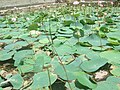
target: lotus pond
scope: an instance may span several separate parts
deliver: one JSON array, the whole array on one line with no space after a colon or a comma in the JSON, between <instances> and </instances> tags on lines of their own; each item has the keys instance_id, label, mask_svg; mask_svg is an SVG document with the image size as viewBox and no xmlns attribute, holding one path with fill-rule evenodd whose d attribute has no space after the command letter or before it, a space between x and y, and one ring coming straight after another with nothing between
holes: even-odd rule
<instances>
[{"instance_id":1,"label":"lotus pond","mask_svg":"<svg viewBox=\"0 0 120 90\"><path fill-rule=\"evenodd\" d=\"M14 13L10 15L0 16L0 90L4 90L4 88L8 88L13 90L120 90L120 11L119 7L108 7L76 6L62 6L64 7L51 8L47 8L40 10L32 12L22 13L18 14Z\"/></svg>"}]
</instances>

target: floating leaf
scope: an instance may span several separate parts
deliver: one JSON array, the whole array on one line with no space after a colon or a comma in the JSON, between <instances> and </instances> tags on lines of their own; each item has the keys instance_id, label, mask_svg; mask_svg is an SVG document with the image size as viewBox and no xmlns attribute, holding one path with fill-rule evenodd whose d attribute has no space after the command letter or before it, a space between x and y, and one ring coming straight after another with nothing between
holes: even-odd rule
<instances>
[{"instance_id":1,"label":"floating leaf","mask_svg":"<svg viewBox=\"0 0 120 90\"><path fill-rule=\"evenodd\" d=\"M83 85L88 87L92 89L96 87L96 84L92 83L89 79L89 78L86 73L82 72L76 72L75 74L76 78L80 84L81 83Z\"/></svg>"},{"instance_id":2,"label":"floating leaf","mask_svg":"<svg viewBox=\"0 0 120 90\"><path fill-rule=\"evenodd\" d=\"M118 46L114 46L114 49L120 51L120 45Z\"/></svg>"},{"instance_id":3,"label":"floating leaf","mask_svg":"<svg viewBox=\"0 0 120 90\"><path fill-rule=\"evenodd\" d=\"M97 70L101 67L105 65L107 62L105 59L101 58L98 58L94 60L84 61L80 66L84 71L89 72L93 72Z\"/></svg>"},{"instance_id":4,"label":"floating leaf","mask_svg":"<svg viewBox=\"0 0 120 90\"><path fill-rule=\"evenodd\" d=\"M110 76L107 78L107 82L112 82L118 84L120 83L120 77Z\"/></svg>"},{"instance_id":5,"label":"floating leaf","mask_svg":"<svg viewBox=\"0 0 120 90\"><path fill-rule=\"evenodd\" d=\"M67 82L65 85L66 86L68 90L70 90L69 83L71 86L72 90L79 90L79 88L77 88L74 82L70 83Z\"/></svg>"},{"instance_id":6,"label":"floating leaf","mask_svg":"<svg viewBox=\"0 0 120 90\"><path fill-rule=\"evenodd\" d=\"M17 74L8 79L13 86L14 89L20 89L22 87L24 79L23 81L23 79L20 74Z\"/></svg>"},{"instance_id":7,"label":"floating leaf","mask_svg":"<svg viewBox=\"0 0 120 90\"><path fill-rule=\"evenodd\" d=\"M68 38L74 36L71 34L56 34L57 37L64 37Z\"/></svg>"},{"instance_id":8,"label":"floating leaf","mask_svg":"<svg viewBox=\"0 0 120 90\"><path fill-rule=\"evenodd\" d=\"M15 60L14 65L14 66L18 66L23 59L31 57L30 58L32 57L30 56L34 54L33 50L20 50L22 51L18 51L17 54L16 52L13 58Z\"/></svg>"},{"instance_id":9,"label":"floating leaf","mask_svg":"<svg viewBox=\"0 0 120 90\"><path fill-rule=\"evenodd\" d=\"M76 53L81 54L85 54L89 52L91 52L93 51L88 48L89 47L84 47L78 44L76 44L75 47L77 51L76 52Z\"/></svg>"},{"instance_id":10,"label":"floating leaf","mask_svg":"<svg viewBox=\"0 0 120 90\"><path fill-rule=\"evenodd\" d=\"M92 90L119 90L117 85L116 84L112 82L102 81L103 82L98 82L98 84L96 88Z\"/></svg>"},{"instance_id":11,"label":"floating leaf","mask_svg":"<svg viewBox=\"0 0 120 90\"><path fill-rule=\"evenodd\" d=\"M39 55L41 54L37 54L36 53L35 58L34 71L37 72L42 71L44 64L44 56L41 55L43 54Z\"/></svg>"},{"instance_id":12,"label":"floating leaf","mask_svg":"<svg viewBox=\"0 0 120 90\"><path fill-rule=\"evenodd\" d=\"M20 73L24 73L33 72L33 65L28 65L30 64L26 65L22 65L17 67L17 69L18 69Z\"/></svg>"},{"instance_id":13,"label":"floating leaf","mask_svg":"<svg viewBox=\"0 0 120 90\"><path fill-rule=\"evenodd\" d=\"M120 67L117 67L117 66L112 70L110 71L112 75L113 74L115 76L116 76L120 77Z\"/></svg>"},{"instance_id":14,"label":"floating leaf","mask_svg":"<svg viewBox=\"0 0 120 90\"><path fill-rule=\"evenodd\" d=\"M67 56L62 57L62 62L65 64L67 64L73 61L74 61L74 60L73 56L69 55L65 55Z\"/></svg>"},{"instance_id":15,"label":"floating leaf","mask_svg":"<svg viewBox=\"0 0 120 90\"><path fill-rule=\"evenodd\" d=\"M81 41L82 42L87 42L94 46L99 46L106 45L107 42L108 41L101 38L95 34L92 34L89 36L81 38L80 42Z\"/></svg>"},{"instance_id":16,"label":"floating leaf","mask_svg":"<svg viewBox=\"0 0 120 90\"><path fill-rule=\"evenodd\" d=\"M13 40L11 39L3 39L5 40L0 40L0 43L4 43L9 44L13 42Z\"/></svg>"},{"instance_id":17,"label":"floating leaf","mask_svg":"<svg viewBox=\"0 0 120 90\"><path fill-rule=\"evenodd\" d=\"M44 39L40 39L39 42L42 44L48 44L49 42L48 38L42 38Z\"/></svg>"},{"instance_id":18,"label":"floating leaf","mask_svg":"<svg viewBox=\"0 0 120 90\"><path fill-rule=\"evenodd\" d=\"M74 22L75 19L73 19L75 18L69 15L66 15L64 19L63 24L65 26L70 26L70 24Z\"/></svg>"},{"instance_id":19,"label":"floating leaf","mask_svg":"<svg viewBox=\"0 0 120 90\"><path fill-rule=\"evenodd\" d=\"M108 35L106 36L115 40L116 38L116 40L120 40L120 30L119 30L115 32L112 32L105 34Z\"/></svg>"},{"instance_id":20,"label":"floating leaf","mask_svg":"<svg viewBox=\"0 0 120 90\"><path fill-rule=\"evenodd\" d=\"M109 63L113 63L114 64L115 63L120 64L120 52L118 51L112 50L108 50L110 51L105 51L100 53L100 55L102 58L106 58L107 59Z\"/></svg>"},{"instance_id":21,"label":"floating leaf","mask_svg":"<svg viewBox=\"0 0 120 90\"><path fill-rule=\"evenodd\" d=\"M39 52L41 53L37 52L39 53L35 54L35 58L34 71L37 72L42 71L43 67L50 64L51 60L51 59L52 58L43 52Z\"/></svg>"},{"instance_id":22,"label":"floating leaf","mask_svg":"<svg viewBox=\"0 0 120 90\"><path fill-rule=\"evenodd\" d=\"M74 32L68 27L62 27L62 29L61 27L59 31L58 29L58 33L61 34L72 34Z\"/></svg>"},{"instance_id":23,"label":"floating leaf","mask_svg":"<svg viewBox=\"0 0 120 90\"><path fill-rule=\"evenodd\" d=\"M69 66L65 65L64 64L66 71L67 72L64 71L63 67L59 64L58 64L55 69L55 72L58 76L59 74L59 77L65 80L67 80L67 77L68 76L69 81L70 80L75 80L76 79L76 75L75 77L74 72L75 72L79 69L76 68L75 70L75 68L73 69L72 65L67 65ZM67 75L66 77L66 72L67 74Z\"/></svg>"},{"instance_id":24,"label":"floating leaf","mask_svg":"<svg viewBox=\"0 0 120 90\"><path fill-rule=\"evenodd\" d=\"M4 47L4 49L9 50L17 50L22 48L23 47L28 45L29 44L25 41L18 41L18 42L10 44L8 44L8 45Z\"/></svg>"},{"instance_id":25,"label":"floating leaf","mask_svg":"<svg viewBox=\"0 0 120 90\"><path fill-rule=\"evenodd\" d=\"M60 55L64 55L73 54L75 52L75 48L65 44L66 45L61 45L60 47L56 48L56 50L59 56Z\"/></svg>"},{"instance_id":26,"label":"floating leaf","mask_svg":"<svg viewBox=\"0 0 120 90\"><path fill-rule=\"evenodd\" d=\"M70 28L74 29L72 30L78 29L82 29L83 27L83 25L79 22L74 22L76 23L71 23Z\"/></svg>"},{"instance_id":27,"label":"floating leaf","mask_svg":"<svg viewBox=\"0 0 120 90\"><path fill-rule=\"evenodd\" d=\"M33 82L31 86L32 90L36 90L41 88L50 86L50 83L52 85L57 79L57 75L50 72L49 75L47 71L43 72L41 72L34 75L33 78ZM50 77L50 81L49 79Z\"/></svg>"},{"instance_id":28,"label":"floating leaf","mask_svg":"<svg viewBox=\"0 0 120 90\"><path fill-rule=\"evenodd\" d=\"M1 50L0 53L0 61L3 61L11 59L14 54L16 51L3 50Z\"/></svg>"}]
</instances>

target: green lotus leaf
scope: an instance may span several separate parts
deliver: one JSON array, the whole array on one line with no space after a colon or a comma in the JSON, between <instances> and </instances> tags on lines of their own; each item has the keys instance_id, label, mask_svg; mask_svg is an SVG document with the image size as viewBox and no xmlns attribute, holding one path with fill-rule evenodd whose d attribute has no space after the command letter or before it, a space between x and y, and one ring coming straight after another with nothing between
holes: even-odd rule
<instances>
[{"instance_id":1,"label":"green lotus leaf","mask_svg":"<svg viewBox=\"0 0 120 90\"><path fill-rule=\"evenodd\" d=\"M66 79L71 80L75 80L76 79L76 75L75 77L74 73L79 70L76 68L75 70L75 67L74 69L72 65L63 65L65 66L66 72L65 72L63 67L59 64L58 63L55 67L55 72L58 76L59 74L59 77L65 80L68 80ZM67 76L66 78L66 74L67 72ZM68 77L68 78L67 79L67 77Z\"/></svg>"},{"instance_id":2,"label":"green lotus leaf","mask_svg":"<svg viewBox=\"0 0 120 90\"><path fill-rule=\"evenodd\" d=\"M17 69L18 69L20 73L26 73L33 72L33 65L25 64L27 65L22 65L17 67Z\"/></svg>"},{"instance_id":3,"label":"green lotus leaf","mask_svg":"<svg viewBox=\"0 0 120 90\"><path fill-rule=\"evenodd\" d=\"M81 38L81 40L79 41L83 42L87 42L94 46L99 46L106 45L107 44L107 40L101 38L95 34L92 34L86 37Z\"/></svg>"},{"instance_id":4,"label":"green lotus leaf","mask_svg":"<svg viewBox=\"0 0 120 90\"><path fill-rule=\"evenodd\" d=\"M117 84L113 83L114 82L103 81L102 82L98 82L98 84L96 88L92 90L119 90Z\"/></svg>"},{"instance_id":5,"label":"green lotus leaf","mask_svg":"<svg viewBox=\"0 0 120 90\"><path fill-rule=\"evenodd\" d=\"M50 72L49 71L49 75L47 71L43 71L45 72L40 72L34 75L33 78L33 84L32 82L31 88L32 90L36 90L44 87L47 87L53 84L57 79L57 75Z\"/></svg>"},{"instance_id":6,"label":"green lotus leaf","mask_svg":"<svg viewBox=\"0 0 120 90\"><path fill-rule=\"evenodd\" d=\"M77 72L73 74L75 75L77 80L78 80L78 82L85 86L87 86L87 87L92 89L96 88L96 84L91 82L89 79L88 75L86 73L82 72Z\"/></svg>"},{"instance_id":7,"label":"green lotus leaf","mask_svg":"<svg viewBox=\"0 0 120 90\"><path fill-rule=\"evenodd\" d=\"M3 50L1 50L0 53L0 61L3 61L11 59L14 54L16 51Z\"/></svg>"},{"instance_id":8,"label":"green lotus leaf","mask_svg":"<svg viewBox=\"0 0 120 90\"><path fill-rule=\"evenodd\" d=\"M30 56L34 54L33 50L22 50L17 52L16 52L13 58L15 60L14 65L14 66L18 66L21 62L23 60L29 58L33 58Z\"/></svg>"},{"instance_id":9,"label":"green lotus leaf","mask_svg":"<svg viewBox=\"0 0 120 90\"><path fill-rule=\"evenodd\" d=\"M112 70L110 71L112 75L113 74L115 76L116 76L120 77L120 65L118 68L117 66Z\"/></svg>"},{"instance_id":10,"label":"green lotus leaf","mask_svg":"<svg viewBox=\"0 0 120 90\"><path fill-rule=\"evenodd\" d=\"M79 22L74 22L76 23L72 23L70 24L70 28L72 28L74 30L78 29L82 29L83 27L83 25Z\"/></svg>"},{"instance_id":11,"label":"green lotus leaf","mask_svg":"<svg viewBox=\"0 0 120 90\"><path fill-rule=\"evenodd\" d=\"M10 78L8 79L13 86L14 89L20 89L22 86L24 81L20 74L15 74L17 75L14 75Z\"/></svg>"},{"instance_id":12,"label":"green lotus leaf","mask_svg":"<svg viewBox=\"0 0 120 90\"><path fill-rule=\"evenodd\" d=\"M120 52L118 51L112 50L108 50L110 51L105 51L100 53L100 56L103 58L107 59L108 62L112 64L113 63L114 64L115 63L120 64Z\"/></svg>"},{"instance_id":13,"label":"green lotus leaf","mask_svg":"<svg viewBox=\"0 0 120 90\"><path fill-rule=\"evenodd\" d=\"M61 28L59 31L58 29L58 33L63 34L72 34L74 32L68 27L65 27Z\"/></svg>"},{"instance_id":14,"label":"green lotus leaf","mask_svg":"<svg viewBox=\"0 0 120 90\"><path fill-rule=\"evenodd\" d=\"M65 44L61 45L60 47L56 48L56 50L59 56L60 55L66 55L75 53L76 48L75 50L75 48Z\"/></svg>"},{"instance_id":15,"label":"green lotus leaf","mask_svg":"<svg viewBox=\"0 0 120 90\"><path fill-rule=\"evenodd\" d=\"M120 40L120 30L119 30L115 32L111 32L106 34L108 36L106 37L112 38L118 40Z\"/></svg>"},{"instance_id":16,"label":"green lotus leaf","mask_svg":"<svg viewBox=\"0 0 120 90\"><path fill-rule=\"evenodd\" d=\"M109 76L106 81L108 82L112 82L116 84L119 84L120 82L120 77L110 76Z\"/></svg>"},{"instance_id":17,"label":"green lotus leaf","mask_svg":"<svg viewBox=\"0 0 120 90\"><path fill-rule=\"evenodd\" d=\"M98 58L94 60L84 61L80 66L84 71L89 72L93 72L97 70L101 67L105 65L107 62L105 59L101 58Z\"/></svg>"},{"instance_id":18,"label":"green lotus leaf","mask_svg":"<svg viewBox=\"0 0 120 90\"><path fill-rule=\"evenodd\" d=\"M18 42L10 44L8 44L8 45L4 47L4 49L9 50L17 50L22 48L23 47L28 45L29 44L25 41L18 41Z\"/></svg>"}]
</instances>

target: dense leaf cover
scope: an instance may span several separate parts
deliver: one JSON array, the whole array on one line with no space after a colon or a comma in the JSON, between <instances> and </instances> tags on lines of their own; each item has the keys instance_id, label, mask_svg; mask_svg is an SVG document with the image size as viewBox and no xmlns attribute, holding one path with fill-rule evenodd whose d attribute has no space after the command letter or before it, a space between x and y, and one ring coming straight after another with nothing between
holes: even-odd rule
<instances>
[{"instance_id":1,"label":"dense leaf cover","mask_svg":"<svg viewBox=\"0 0 120 90\"><path fill-rule=\"evenodd\" d=\"M0 16L0 90L4 87L4 83L10 83L14 89L20 90L49 90L48 89L59 90L57 89L53 89L54 84L59 80L59 81L64 83L64 88L71 90L120 90L120 17L119 8L115 7L107 7L103 8L99 7L80 7L82 6L71 7L62 7L47 9L27 13L13 14L5 16ZM6 70L7 74L5 76L1 73ZM7 66L6 63L10 63ZM15 72L14 74L13 69ZM104 75L102 74L107 73ZM97 74L100 73L100 75Z\"/></svg>"}]
</instances>

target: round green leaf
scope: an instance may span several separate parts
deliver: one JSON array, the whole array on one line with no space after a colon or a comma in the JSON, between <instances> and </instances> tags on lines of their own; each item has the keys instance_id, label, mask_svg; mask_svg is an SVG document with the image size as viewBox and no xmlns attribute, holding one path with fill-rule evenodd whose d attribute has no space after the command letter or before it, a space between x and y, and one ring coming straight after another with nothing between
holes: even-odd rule
<instances>
[{"instance_id":1,"label":"round green leaf","mask_svg":"<svg viewBox=\"0 0 120 90\"><path fill-rule=\"evenodd\" d=\"M24 81L20 74L17 74L13 76L9 79L8 79L13 86L14 89L21 89L19 88L23 85L23 81Z\"/></svg>"},{"instance_id":2,"label":"round green leaf","mask_svg":"<svg viewBox=\"0 0 120 90\"><path fill-rule=\"evenodd\" d=\"M108 82L112 82L118 84L120 83L120 77L111 76L110 75L107 79Z\"/></svg>"},{"instance_id":3,"label":"round green leaf","mask_svg":"<svg viewBox=\"0 0 120 90\"><path fill-rule=\"evenodd\" d=\"M18 51L17 54L16 52L13 58L15 60L14 65L17 66L18 66L23 59L31 57L30 58L32 57L30 56L34 54L33 50L20 50L22 51Z\"/></svg>"},{"instance_id":4,"label":"round green leaf","mask_svg":"<svg viewBox=\"0 0 120 90\"><path fill-rule=\"evenodd\" d=\"M100 56L103 58L106 58L107 59L109 63L115 63L120 64L120 52L118 51L112 50L108 50L110 51L105 51L101 53L100 52Z\"/></svg>"},{"instance_id":5,"label":"round green leaf","mask_svg":"<svg viewBox=\"0 0 120 90\"><path fill-rule=\"evenodd\" d=\"M11 59L15 52L15 51L3 50L1 50L0 53L0 61L3 61Z\"/></svg>"},{"instance_id":6,"label":"round green leaf","mask_svg":"<svg viewBox=\"0 0 120 90\"><path fill-rule=\"evenodd\" d=\"M118 67L114 68L114 69L110 71L114 76L116 76L120 77L120 67Z\"/></svg>"},{"instance_id":7,"label":"round green leaf","mask_svg":"<svg viewBox=\"0 0 120 90\"><path fill-rule=\"evenodd\" d=\"M74 22L76 23L71 23L70 28L75 29L73 30L78 29L82 29L83 27L83 25L79 22Z\"/></svg>"},{"instance_id":8,"label":"round green leaf","mask_svg":"<svg viewBox=\"0 0 120 90\"><path fill-rule=\"evenodd\" d=\"M79 41L86 42L87 42L94 46L99 46L106 45L107 42L108 41L101 38L95 34L92 34L86 37L81 38L81 40Z\"/></svg>"},{"instance_id":9,"label":"round green leaf","mask_svg":"<svg viewBox=\"0 0 120 90\"><path fill-rule=\"evenodd\" d=\"M50 86L50 83L52 85L56 81L57 78L57 75L50 72L48 76L48 72L46 71L45 72L40 72L40 73L38 73L33 76L33 82L31 86L32 90L36 90L41 88ZM49 80L49 77L50 77L50 80ZM50 76L49 76L50 75Z\"/></svg>"},{"instance_id":10,"label":"round green leaf","mask_svg":"<svg viewBox=\"0 0 120 90\"><path fill-rule=\"evenodd\" d=\"M108 36L106 37L117 39L115 40L120 40L120 31L119 30L115 32L111 32L106 34Z\"/></svg>"},{"instance_id":11,"label":"round green leaf","mask_svg":"<svg viewBox=\"0 0 120 90\"><path fill-rule=\"evenodd\" d=\"M96 87L96 84L92 83L89 79L89 78L86 73L82 72L78 72L74 73L76 77L76 78L80 84L81 83L83 85L88 87L92 89Z\"/></svg>"},{"instance_id":12,"label":"round green leaf","mask_svg":"<svg viewBox=\"0 0 120 90\"><path fill-rule=\"evenodd\" d=\"M33 72L33 65L28 65L30 64L26 65L22 65L17 67L17 69L18 69L20 73L24 73Z\"/></svg>"},{"instance_id":13,"label":"round green leaf","mask_svg":"<svg viewBox=\"0 0 120 90\"><path fill-rule=\"evenodd\" d=\"M98 84L96 88L92 90L119 90L117 85L116 84L111 82L104 81L102 82L98 82Z\"/></svg>"},{"instance_id":14,"label":"round green leaf","mask_svg":"<svg viewBox=\"0 0 120 90\"><path fill-rule=\"evenodd\" d=\"M106 81L109 82L111 82L115 84L116 86L117 84L118 90L120 90L120 77L111 76L109 77L108 77Z\"/></svg>"},{"instance_id":15,"label":"round green leaf","mask_svg":"<svg viewBox=\"0 0 120 90\"><path fill-rule=\"evenodd\" d=\"M74 53L76 49L75 48L65 44L62 45L56 48L56 50L59 56L60 55L64 55L73 54Z\"/></svg>"},{"instance_id":16,"label":"round green leaf","mask_svg":"<svg viewBox=\"0 0 120 90\"><path fill-rule=\"evenodd\" d=\"M88 72L93 72L97 70L101 67L107 63L107 61L106 60L102 58L99 58L95 60L85 61L79 66L85 71Z\"/></svg>"},{"instance_id":17,"label":"round green leaf","mask_svg":"<svg viewBox=\"0 0 120 90\"><path fill-rule=\"evenodd\" d=\"M77 78L74 76L74 72L76 72L77 67L76 69L71 66L73 65L69 66L70 65L66 66L68 65L64 65L66 70L66 73L65 71L61 65L59 63L57 67L56 65L55 72L58 76L59 74L59 77L65 80L67 80L66 74L67 72L68 79L71 80L75 80Z\"/></svg>"},{"instance_id":18,"label":"round green leaf","mask_svg":"<svg viewBox=\"0 0 120 90\"><path fill-rule=\"evenodd\" d=\"M9 50L14 50L21 49L23 47L28 45L29 44L25 41L18 41L18 42L10 44L8 44L8 45L4 47L4 49Z\"/></svg>"}]
</instances>

